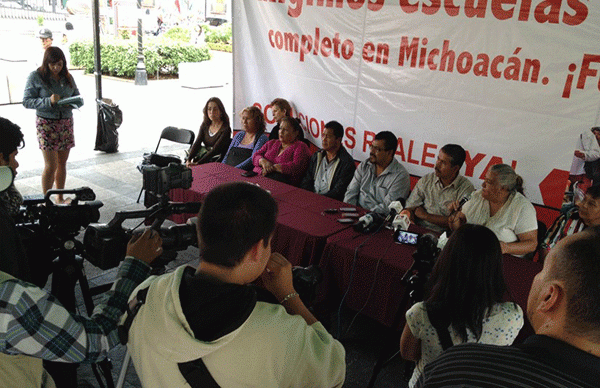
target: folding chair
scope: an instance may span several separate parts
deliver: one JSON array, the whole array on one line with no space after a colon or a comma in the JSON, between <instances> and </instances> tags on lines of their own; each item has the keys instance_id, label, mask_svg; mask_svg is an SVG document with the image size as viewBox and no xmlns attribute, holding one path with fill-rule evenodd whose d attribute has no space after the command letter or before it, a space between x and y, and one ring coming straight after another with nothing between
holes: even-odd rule
<instances>
[{"instance_id":1,"label":"folding chair","mask_svg":"<svg viewBox=\"0 0 600 388\"><path fill-rule=\"evenodd\" d=\"M162 131L154 153L157 153L161 143L163 139L182 144L188 144L190 148L193 144L195 139L195 134L193 131L186 129L182 129L170 126L163 129ZM143 191L143 187L140 191L138 198L136 202L139 203Z\"/></svg>"}]
</instances>

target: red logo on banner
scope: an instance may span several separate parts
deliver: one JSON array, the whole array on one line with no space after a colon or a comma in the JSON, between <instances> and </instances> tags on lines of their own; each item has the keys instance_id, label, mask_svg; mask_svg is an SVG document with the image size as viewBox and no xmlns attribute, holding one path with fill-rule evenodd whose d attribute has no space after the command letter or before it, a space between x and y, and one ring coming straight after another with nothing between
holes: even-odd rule
<instances>
[{"instance_id":1,"label":"red logo on banner","mask_svg":"<svg viewBox=\"0 0 600 388\"><path fill-rule=\"evenodd\" d=\"M539 185L540 190L544 205L551 207L560 209L563 201L563 198L569 176L569 172L564 170L553 169Z\"/></svg>"}]
</instances>

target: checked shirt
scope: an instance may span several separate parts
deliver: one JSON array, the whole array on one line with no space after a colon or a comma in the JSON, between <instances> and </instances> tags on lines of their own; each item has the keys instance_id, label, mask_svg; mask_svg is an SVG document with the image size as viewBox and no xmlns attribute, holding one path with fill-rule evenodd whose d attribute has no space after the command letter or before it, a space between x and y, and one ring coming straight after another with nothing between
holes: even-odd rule
<instances>
[{"instance_id":1,"label":"checked shirt","mask_svg":"<svg viewBox=\"0 0 600 388\"><path fill-rule=\"evenodd\" d=\"M128 297L135 287L147 277L151 267L141 261L128 257L122 263L113 286L106 294L104 301L95 308L92 317L88 318L69 312L48 292L33 285L0 273L0 279L7 279L0 283L0 353L13 355L22 354L47 360L79 363L84 362L94 362L105 358L108 351L118 343L117 323L126 308Z\"/></svg>"}]
</instances>

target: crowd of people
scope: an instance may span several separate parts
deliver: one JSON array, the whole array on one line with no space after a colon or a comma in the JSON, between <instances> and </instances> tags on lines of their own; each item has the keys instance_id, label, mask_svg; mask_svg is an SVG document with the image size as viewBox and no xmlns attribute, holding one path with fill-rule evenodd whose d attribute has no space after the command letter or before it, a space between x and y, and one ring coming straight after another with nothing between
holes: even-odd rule
<instances>
[{"instance_id":1,"label":"crowd of people","mask_svg":"<svg viewBox=\"0 0 600 388\"><path fill-rule=\"evenodd\" d=\"M488 386L491 380L498 387L595 387L600 377L600 294L597 280L600 275L600 186L590 186L581 202L560 216L544 236L539 236L536 210L523 193L523 179L507 164L491 166L479 191L460 172L467 153L459 144L448 144L440 149L433 172L422 177L411 191L410 175L395 156L399 139L390 131L378 132L370 145L368 159L357 164L343 145L344 126L335 120L324 125L321 149L311 154L301 126L288 101L277 97L271 104L276 126L268 135L262 111L251 105L239 114L243 130L233 136L229 117L219 97L206 101L199 133L186 158L187 166L219 162L303 188L376 213L388 214L391 201L405 201L405 213L411 221L437 233L446 231L451 235L433 268L423 301L410 306L399 346L403 359L417 362L409 387ZM346 364L344 346L332 336L307 307L294 287L291 264L281 255L270 250L279 208L267 191L241 181L215 187L204 200L196 226L201 261L196 268L182 266L171 273L147 278L152 261L162 253L162 238L150 229L132 238L111 290L88 319L64 308L49 292L31 283L30 267L35 266L21 243L13 218L23 201L13 182L0 192L0 380L24 387L53 387L53 377L47 373L41 361L92 362L105 358L107 351L117 343L117 323L122 320L131 356L143 387L223 386L339 387L344 383ZM61 99L79 95L60 48L48 47L42 65L28 78L23 105L36 111L36 128L45 163L41 190L64 187L69 150L74 144L71 105L58 104ZM526 319L520 306L508 299L502 266L503 254L525 256L537 253L545 263L531 286L526 315L536 333L522 344L512 345ZM24 145L20 127L0 117L0 164L17 173L17 150Z\"/></svg>"}]
</instances>

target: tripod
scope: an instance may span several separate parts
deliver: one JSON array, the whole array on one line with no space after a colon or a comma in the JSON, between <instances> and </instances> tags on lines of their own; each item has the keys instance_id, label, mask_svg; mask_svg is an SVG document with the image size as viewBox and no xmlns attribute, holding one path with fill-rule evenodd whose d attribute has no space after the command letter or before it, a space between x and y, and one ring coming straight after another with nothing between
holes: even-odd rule
<instances>
[{"instance_id":1,"label":"tripod","mask_svg":"<svg viewBox=\"0 0 600 388\"><path fill-rule=\"evenodd\" d=\"M75 287L78 281L88 316L91 316L94 308L92 297L106 291L111 285L99 286L91 290L83 269L83 259L81 255L83 251L83 244L75 239L75 234L71 234L60 239L55 251L58 256L53 260L51 294L57 298L68 311L75 312L76 308ZM43 365L52 376L59 388L77 386L77 370L78 364L46 361ZM110 360L107 359L92 365L92 369L100 387L115 388L110 371L112 367ZM102 381L98 367L102 371L106 385Z\"/></svg>"},{"instance_id":2,"label":"tripod","mask_svg":"<svg viewBox=\"0 0 600 388\"><path fill-rule=\"evenodd\" d=\"M385 342L382 346L379 357L374 367L371 378L367 387L373 388L378 376L382 369L399 355L401 350L393 351L398 346L400 339L400 333L397 329L403 321L406 310L415 303L423 299L424 286L433 263L428 260L417 250L413 255L414 260L411 266L401 279L401 283L406 285L391 327L388 332L388 336L383 336L386 338ZM405 375L408 374L409 370L405 370Z\"/></svg>"}]
</instances>

